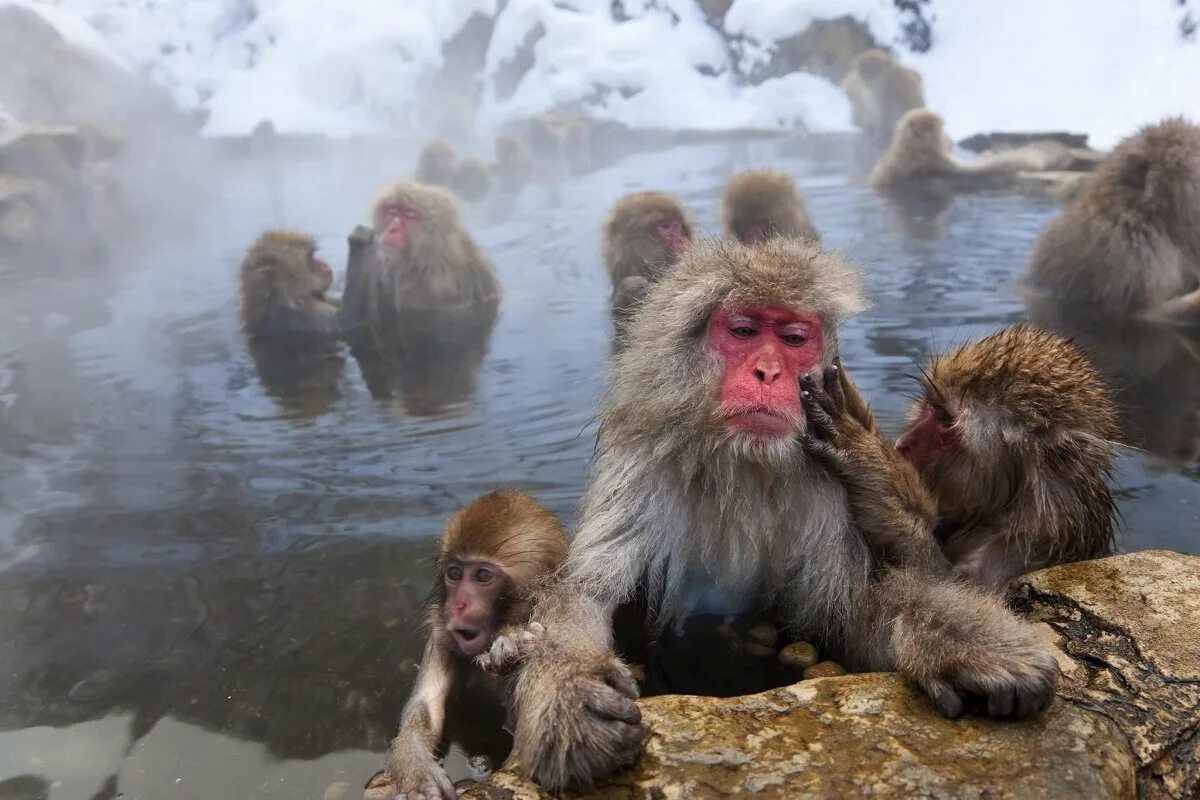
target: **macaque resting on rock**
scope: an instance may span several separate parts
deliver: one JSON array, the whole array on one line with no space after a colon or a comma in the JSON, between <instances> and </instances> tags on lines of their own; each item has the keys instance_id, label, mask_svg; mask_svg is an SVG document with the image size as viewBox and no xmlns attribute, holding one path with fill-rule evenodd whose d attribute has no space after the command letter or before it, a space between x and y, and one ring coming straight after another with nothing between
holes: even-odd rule
<instances>
[{"instance_id":1,"label":"macaque resting on rock","mask_svg":"<svg viewBox=\"0 0 1200 800\"><path fill-rule=\"evenodd\" d=\"M387 770L376 775L367 788L373 795L390 796L376 791L390 784L395 797L405 800L438 800L457 796L453 785L435 757L448 704L469 673L481 671L474 659L486 653L490 666L503 670L516 663L523 640L537 635L520 627L529 619L532 590L562 562L568 546L565 533L557 518L528 496L518 492L493 492L477 499L458 512L446 526L437 562L437 579L426 617L429 635L417 680L401 718L400 729L391 745ZM510 633L497 640L497 634Z\"/></svg>"},{"instance_id":2,"label":"macaque resting on rock","mask_svg":"<svg viewBox=\"0 0 1200 800\"><path fill-rule=\"evenodd\" d=\"M1061 298L1085 304L1102 313L1155 318L1193 324L1200 322L1200 127L1177 117L1145 128L1120 143L1104 160L1076 197L1051 222L1033 250L1028 271L1029 282Z\"/></svg>"},{"instance_id":3,"label":"macaque resting on rock","mask_svg":"<svg viewBox=\"0 0 1200 800\"><path fill-rule=\"evenodd\" d=\"M558 582L539 595L532 620L545 626L541 638L526 653L513 692L517 724L510 766L551 791L590 783L637 760L645 737L630 669L612 652L612 610L641 594L650 628L663 631L704 597L711 613L734 613L764 599L775 608L788 636L814 644L828 657L853 670L900 670L925 691L942 714L957 716L968 697L979 697L993 718L1026 718L1049 706L1054 696L1059 667L1032 627L1016 619L993 594L932 570L883 563L854 522L841 479L808 453L800 439L808 424L800 398L800 377L822 374L838 355L838 324L865 306L859 271L810 240L775 238L751 247L732 240L698 242L654 285L627 329L627 346L613 355L611 387L603 406L596 453L579 513L579 525Z\"/></svg>"},{"instance_id":4,"label":"macaque resting on rock","mask_svg":"<svg viewBox=\"0 0 1200 800\"><path fill-rule=\"evenodd\" d=\"M1116 410L1102 378L1075 345L1051 333L1017 325L934 358L923 372L923 398L911 409L909 426L893 446L876 430L874 420L849 379L835 365L821 378L812 374L802 379L802 398L809 423L808 450L844 481L855 521L884 560L901 564L953 565L954 571L985 587L1002 588L1014 577L1042 567L1097 557L1111 551L1117 511L1108 485L1119 431Z\"/></svg>"}]
</instances>

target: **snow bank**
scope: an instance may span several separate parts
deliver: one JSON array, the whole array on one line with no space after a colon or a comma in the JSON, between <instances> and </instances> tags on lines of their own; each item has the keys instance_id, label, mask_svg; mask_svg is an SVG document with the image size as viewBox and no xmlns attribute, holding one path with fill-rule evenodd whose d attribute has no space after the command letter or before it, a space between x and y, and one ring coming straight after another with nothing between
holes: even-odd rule
<instances>
[{"instance_id":1,"label":"snow bank","mask_svg":"<svg viewBox=\"0 0 1200 800\"><path fill-rule=\"evenodd\" d=\"M443 67L443 47L474 13L494 16L497 0L87 0L19 0L37 5L71 40L104 50L169 88L182 106L210 108L209 134L245 133L267 118L280 130L338 135L400 129L420 132L429 107L444 108L446 96L423 97L429 77ZM890 0L734 0L725 19L726 31L738 40L732 49L690 0L511 0L498 17L485 60L480 122L485 129L562 104L582 103L595 115L639 127L710 129L804 125L813 130L841 130L850 126L846 101L831 83L809 75L792 75L754 87L739 85L733 58L767 57L780 41L803 31L811 21L849 14L867 23L878 40L894 44L900 23ZM1174 4L1095 0L1085 5L1034 0L933 0L926 13L934 19L934 48L928 54L903 57L924 75L929 104L944 115L954 137L990 130L1063 128L1091 133L1095 145L1108 146L1143 123L1171 114L1200 115L1200 45L1181 43L1177 29L1179 10ZM531 67L510 94L497 94L496 78L538 31Z\"/></svg>"}]
</instances>

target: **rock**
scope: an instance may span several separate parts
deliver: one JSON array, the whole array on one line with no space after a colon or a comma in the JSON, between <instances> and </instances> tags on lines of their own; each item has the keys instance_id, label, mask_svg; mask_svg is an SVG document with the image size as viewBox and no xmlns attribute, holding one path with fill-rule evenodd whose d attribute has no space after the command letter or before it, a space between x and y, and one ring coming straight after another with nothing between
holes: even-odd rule
<instances>
[{"instance_id":1,"label":"rock","mask_svg":"<svg viewBox=\"0 0 1200 800\"><path fill-rule=\"evenodd\" d=\"M39 178L63 190L76 190L81 181L83 167L88 147L87 141L77 128L69 126L35 126L15 124L6 126L0 133L0 172Z\"/></svg>"},{"instance_id":2,"label":"rock","mask_svg":"<svg viewBox=\"0 0 1200 800\"><path fill-rule=\"evenodd\" d=\"M747 634L747 639L754 643L769 648L774 648L778 640L779 634L778 628L774 624L769 621L764 620L751 627Z\"/></svg>"},{"instance_id":3,"label":"rock","mask_svg":"<svg viewBox=\"0 0 1200 800\"><path fill-rule=\"evenodd\" d=\"M754 656L762 658L777 658L777 653L774 648L759 644L755 642L745 642L742 646L744 651Z\"/></svg>"},{"instance_id":4,"label":"rock","mask_svg":"<svg viewBox=\"0 0 1200 800\"><path fill-rule=\"evenodd\" d=\"M1087 149L1088 135L1054 131L1050 132L999 132L975 134L960 141L959 146L971 152L981 153L990 150L1010 149L1042 141L1056 141L1069 148Z\"/></svg>"},{"instance_id":5,"label":"rock","mask_svg":"<svg viewBox=\"0 0 1200 800\"><path fill-rule=\"evenodd\" d=\"M752 70L747 77L750 83L758 84L770 78L781 77L801 70L816 74L838 83L846 76L855 57L864 51L879 47L867 26L849 15L830 20L817 20L801 33L778 42L769 60L762 66Z\"/></svg>"},{"instance_id":6,"label":"rock","mask_svg":"<svg viewBox=\"0 0 1200 800\"><path fill-rule=\"evenodd\" d=\"M803 678L807 680L821 678L841 676L846 674L845 670L839 663L828 660L817 663L803 671Z\"/></svg>"},{"instance_id":7,"label":"rock","mask_svg":"<svg viewBox=\"0 0 1200 800\"><path fill-rule=\"evenodd\" d=\"M797 642L784 647L779 653L779 659L783 664L799 670L803 670L813 666L818 660L818 652L815 646L807 642Z\"/></svg>"},{"instance_id":8,"label":"rock","mask_svg":"<svg viewBox=\"0 0 1200 800\"><path fill-rule=\"evenodd\" d=\"M1047 640L1057 645L1064 674L1057 702L1038 718L1023 722L997 722L970 715L953 721L942 718L923 695L895 674L865 674L813 680L755 695L720 699L688 696L660 696L639 702L651 734L639 764L584 796L615 798L709 797L760 794L767 797L1088 798L1196 798L1200 790L1200 557L1149 551L1054 568L1021 579L1010 595L1017 609L1040 626ZM465 793L471 798L546 798L544 791L503 771Z\"/></svg>"}]
</instances>

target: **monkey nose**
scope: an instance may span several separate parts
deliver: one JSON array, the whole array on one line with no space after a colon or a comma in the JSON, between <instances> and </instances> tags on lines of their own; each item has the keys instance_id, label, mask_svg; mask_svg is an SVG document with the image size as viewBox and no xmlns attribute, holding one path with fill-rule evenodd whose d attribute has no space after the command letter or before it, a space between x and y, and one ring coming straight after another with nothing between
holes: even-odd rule
<instances>
[{"instance_id":1,"label":"monkey nose","mask_svg":"<svg viewBox=\"0 0 1200 800\"><path fill-rule=\"evenodd\" d=\"M765 384L770 384L774 383L781 373L781 369L777 366L773 365L765 365L761 364L755 367L754 373L758 381Z\"/></svg>"}]
</instances>

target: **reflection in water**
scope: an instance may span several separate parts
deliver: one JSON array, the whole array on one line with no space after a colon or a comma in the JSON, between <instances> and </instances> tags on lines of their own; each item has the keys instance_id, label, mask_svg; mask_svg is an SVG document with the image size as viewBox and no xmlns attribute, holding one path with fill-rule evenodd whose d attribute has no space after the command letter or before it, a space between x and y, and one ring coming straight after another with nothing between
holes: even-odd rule
<instances>
[{"instance_id":1,"label":"reflection in water","mask_svg":"<svg viewBox=\"0 0 1200 800\"><path fill-rule=\"evenodd\" d=\"M276 339L258 339L247 342L247 346L264 391L279 402L281 409L302 419L310 419L329 412L340 398L345 363L340 344L317 338L280 337Z\"/></svg>"},{"instance_id":2,"label":"reflection in water","mask_svg":"<svg viewBox=\"0 0 1200 800\"><path fill-rule=\"evenodd\" d=\"M416 320L378 358L343 369L342 350L281 356L247 350L236 319L236 263L262 229L285 226L315 232L325 253L340 252L396 149L355 146L280 158L267 169L247 161L207 173L184 228L142 227L147 240L125 244L108 268L61 276L52 271L0 269L0 643L0 782L56 798L319 798L334 784L352 797L382 761L422 650L421 601L429 588L437 533L456 507L501 485L525 489L569 522L585 478L610 342L607 278L599 258L599 223L618 196L649 187L676 192L694 211L701 230L716 231L719 188L733 170L775 165L796 175L823 239L865 266L875 308L839 332L843 356L889 434L897 431L912 385L913 360L1025 316L1017 284L1034 241L1056 209L1048 203L984 192L918 212L934 226L896 226L897 206L845 178L845 164L830 154L780 153L772 141L690 146L641 156L555 187L532 187L503 206L468 209L466 224L495 264L505 292L500 309L485 315ZM1178 341L1101 331L1096 359L1109 375L1126 370L1117 394L1136 408L1137 440L1161 459L1129 451L1117 479L1129 547L1168 547L1195 552L1200 481L1195 462L1196 362ZM470 756L499 760L508 742L498 711L466 703L454 708L452 778L471 777ZM672 683L686 684L692 651L666 643L660 661ZM371 395L396 399L401 413Z\"/></svg>"}]
</instances>

